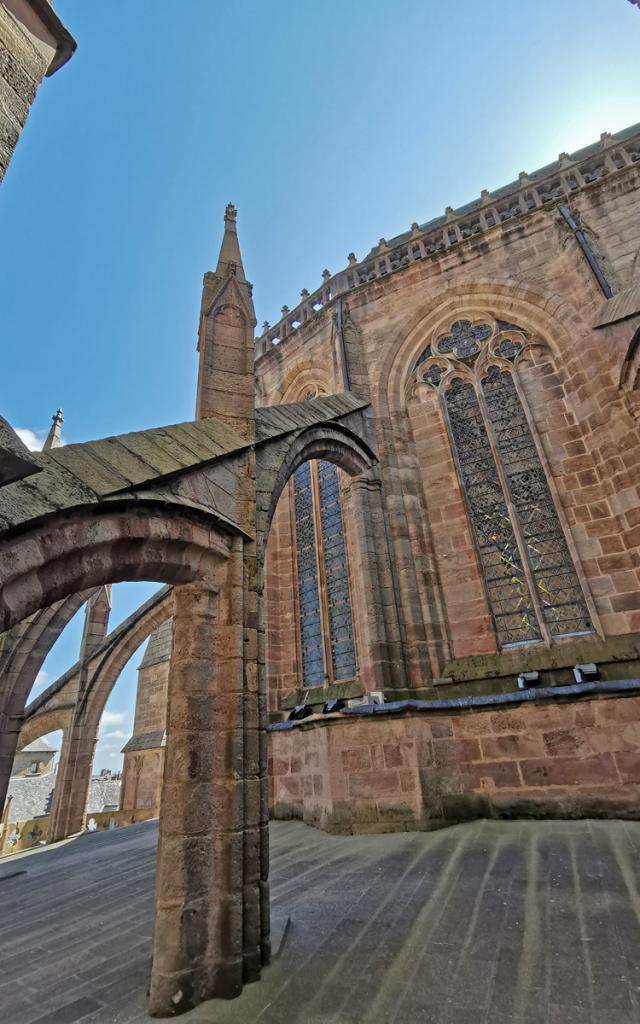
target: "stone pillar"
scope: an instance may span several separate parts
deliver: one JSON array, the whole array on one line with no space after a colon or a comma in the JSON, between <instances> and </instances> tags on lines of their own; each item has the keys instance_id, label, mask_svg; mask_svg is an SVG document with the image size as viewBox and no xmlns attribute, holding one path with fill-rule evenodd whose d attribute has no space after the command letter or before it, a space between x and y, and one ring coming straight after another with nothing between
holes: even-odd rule
<instances>
[{"instance_id":1,"label":"stone pillar","mask_svg":"<svg viewBox=\"0 0 640 1024\"><path fill-rule=\"evenodd\" d=\"M15 692L8 692L0 706L0 817L5 801L13 767L13 763L16 751L24 715L24 701L16 696Z\"/></svg>"},{"instance_id":2,"label":"stone pillar","mask_svg":"<svg viewBox=\"0 0 640 1024\"><path fill-rule=\"evenodd\" d=\"M267 717L265 672L259 664L259 655L264 646L264 630L262 624L262 604L255 542L249 542L244 545L244 651L245 655L244 674L245 687L244 698L245 822L244 873L243 901L244 905L244 977L246 982L259 978L262 965L269 961L268 832L268 804L264 800L267 783L267 755L265 746Z\"/></svg>"},{"instance_id":3,"label":"stone pillar","mask_svg":"<svg viewBox=\"0 0 640 1024\"><path fill-rule=\"evenodd\" d=\"M48 842L54 842L64 839L81 831L90 787L93 761L97 739L97 730L88 726L84 716L74 716L69 728L64 730L49 825Z\"/></svg>"},{"instance_id":4,"label":"stone pillar","mask_svg":"<svg viewBox=\"0 0 640 1024\"><path fill-rule=\"evenodd\" d=\"M349 480L345 489L346 508L345 527L349 550L352 583L351 590L358 665L358 678L367 691L405 688L408 684L392 573L391 556L386 534L381 481L368 473Z\"/></svg>"},{"instance_id":5,"label":"stone pillar","mask_svg":"<svg viewBox=\"0 0 640 1024\"><path fill-rule=\"evenodd\" d=\"M244 630L242 545L239 538L228 563L226 584L218 594L201 584L184 584L174 589L173 641L168 688L167 738L161 807L157 874L155 939L150 991L150 1012L163 1016L186 1010L211 997L236 997L242 991L243 975L245 865L243 653Z\"/></svg>"}]
</instances>

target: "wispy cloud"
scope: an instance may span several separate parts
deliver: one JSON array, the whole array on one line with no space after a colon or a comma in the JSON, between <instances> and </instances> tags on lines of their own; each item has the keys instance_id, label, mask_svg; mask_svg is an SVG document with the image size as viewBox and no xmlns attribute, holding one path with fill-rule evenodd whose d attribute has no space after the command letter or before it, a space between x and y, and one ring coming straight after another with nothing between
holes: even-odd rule
<instances>
[{"instance_id":1,"label":"wispy cloud","mask_svg":"<svg viewBox=\"0 0 640 1024\"><path fill-rule=\"evenodd\" d=\"M26 428L15 428L15 432L23 442L29 450L36 451L40 451L46 438L46 432L36 431Z\"/></svg>"},{"instance_id":2,"label":"wispy cloud","mask_svg":"<svg viewBox=\"0 0 640 1024\"><path fill-rule=\"evenodd\" d=\"M103 736L106 730L113 726L123 725L127 716L125 712L115 712L107 709L103 713L100 723L100 732Z\"/></svg>"},{"instance_id":3,"label":"wispy cloud","mask_svg":"<svg viewBox=\"0 0 640 1024\"><path fill-rule=\"evenodd\" d=\"M114 730L100 734L105 739L125 739L130 735L126 732L121 730Z\"/></svg>"}]
</instances>

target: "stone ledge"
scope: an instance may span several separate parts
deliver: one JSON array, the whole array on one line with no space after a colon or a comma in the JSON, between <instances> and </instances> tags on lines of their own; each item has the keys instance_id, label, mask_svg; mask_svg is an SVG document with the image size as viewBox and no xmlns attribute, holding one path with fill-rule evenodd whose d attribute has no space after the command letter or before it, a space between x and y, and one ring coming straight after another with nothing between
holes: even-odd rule
<instances>
[{"instance_id":1,"label":"stone ledge","mask_svg":"<svg viewBox=\"0 0 640 1024\"><path fill-rule=\"evenodd\" d=\"M323 724L333 724L348 717L367 715L391 715L413 711L427 713L445 711L449 712L510 706L530 702L582 700L586 698L628 695L637 695L640 691L640 678L625 680L616 680L574 684L567 686L542 687L503 693L478 696L468 696L437 700L404 700L351 708L327 715L316 714L305 719L273 723L266 728L268 732L281 731L295 728L304 729Z\"/></svg>"},{"instance_id":2,"label":"stone ledge","mask_svg":"<svg viewBox=\"0 0 640 1024\"><path fill-rule=\"evenodd\" d=\"M496 677L515 676L524 671L548 671L568 669L579 663L596 662L599 666L640 659L640 633L604 638L594 635L585 635L556 641L549 646L543 643L499 651L493 654L471 656L452 660L445 665L441 679L433 681L436 686L465 681L472 682Z\"/></svg>"}]
</instances>

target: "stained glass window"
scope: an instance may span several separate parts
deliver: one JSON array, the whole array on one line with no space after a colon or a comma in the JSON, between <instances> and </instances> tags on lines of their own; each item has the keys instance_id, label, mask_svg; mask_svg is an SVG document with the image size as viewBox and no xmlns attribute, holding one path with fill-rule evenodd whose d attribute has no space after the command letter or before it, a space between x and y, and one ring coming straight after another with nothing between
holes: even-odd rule
<instances>
[{"instance_id":1,"label":"stained glass window","mask_svg":"<svg viewBox=\"0 0 640 1024\"><path fill-rule=\"evenodd\" d=\"M344 536L338 470L328 461L305 462L294 474L295 522L298 575L298 599L300 612L303 686L317 685L326 679L341 680L353 678L356 672L351 605ZM326 655L323 629L327 635Z\"/></svg>"},{"instance_id":2,"label":"stained glass window","mask_svg":"<svg viewBox=\"0 0 640 1024\"><path fill-rule=\"evenodd\" d=\"M334 680L353 679L356 670L350 595L343 529L338 471L335 465L326 461L317 462L320 503L320 512L329 621L329 629Z\"/></svg>"},{"instance_id":3,"label":"stained glass window","mask_svg":"<svg viewBox=\"0 0 640 1024\"><path fill-rule=\"evenodd\" d=\"M461 318L418 359L413 369L418 381L438 390L447 414L446 418L499 643L504 646L593 631L588 608L543 467L514 378L514 367L530 342L524 329L510 322L477 323ZM445 359L452 370L457 365L463 376L446 377Z\"/></svg>"},{"instance_id":4,"label":"stained glass window","mask_svg":"<svg viewBox=\"0 0 640 1024\"><path fill-rule=\"evenodd\" d=\"M321 684L324 680L324 662L316 549L313 499L310 463L305 461L294 473L298 597L300 620L303 682L307 685Z\"/></svg>"},{"instance_id":5,"label":"stained glass window","mask_svg":"<svg viewBox=\"0 0 640 1024\"><path fill-rule=\"evenodd\" d=\"M557 514L542 465L511 373L492 366L481 382L516 514L526 547L545 621L553 637L591 630L591 622L572 558Z\"/></svg>"},{"instance_id":6,"label":"stained glass window","mask_svg":"<svg viewBox=\"0 0 640 1024\"><path fill-rule=\"evenodd\" d=\"M444 394L459 467L498 636L501 645L541 639L533 604L494 458L489 445L482 414L473 385L456 378Z\"/></svg>"}]
</instances>

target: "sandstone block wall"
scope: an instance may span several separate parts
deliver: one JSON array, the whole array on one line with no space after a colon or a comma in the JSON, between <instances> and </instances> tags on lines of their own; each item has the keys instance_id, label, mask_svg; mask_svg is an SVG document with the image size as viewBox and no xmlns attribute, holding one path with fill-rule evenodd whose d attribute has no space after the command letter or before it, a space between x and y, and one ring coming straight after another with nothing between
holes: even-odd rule
<instances>
[{"instance_id":1,"label":"sandstone block wall","mask_svg":"<svg viewBox=\"0 0 640 1024\"><path fill-rule=\"evenodd\" d=\"M366 369L363 391L370 400L371 447L378 453L395 588L410 686L416 690L451 676L451 662L483 656L501 657L441 405L434 391L431 400L414 401L407 386L413 365L429 343L459 317L482 318L483 314L518 324L537 341L517 366L518 382L595 627L595 637L603 640L640 633L640 436L637 417L639 376L628 369L640 361L640 172L636 140L628 144L632 162L623 166L614 147L606 154L607 139L600 144L607 167L597 180L586 179L580 189L460 240L456 244L339 293L345 312L349 359ZM260 401L270 405L287 402L302 389L342 390L334 319L336 299L330 300L276 345L264 347L256 364ZM599 259L616 297L628 291L626 317L607 321L605 297L575 237L558 209L558 202L567 202ZM268 615L268 642L274 652L290 643L290 622ZM357 566L351 566L353 603L368 599ZM275 701L286 677L275 661L268 671ZM282 531L278 540L279 571L293 557ZM607 661L604 646L595 660Z\"/></svg>"},{"instance_id":2,"label":"sandstone block wall","mask_svg":"<svg viewBox=\"0 0 640 1024\"><path fill-rule=\"evenodd\" d=\"M29 33L4 5L0 3L0 182L2 180L35 97L36 92L55 52L55 45L48 45Z\"/></svg>"},{"instance_id":3,"label":"sandstone block wall","mask_svg":"<svg viewBox=\"0 0 640 1024\"><path fill-rule=\"evenodd\" d=\"M297 818L332 832L356 833L430 829L476 817L640 817L640 695L569 703L525 704L510 708L443 713L334 717L269 733L271 814L276 818Z\"/></svg>"}]
</instances>

